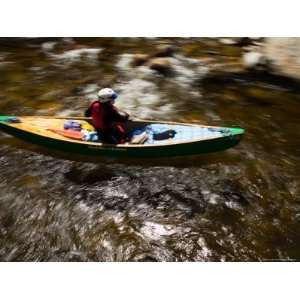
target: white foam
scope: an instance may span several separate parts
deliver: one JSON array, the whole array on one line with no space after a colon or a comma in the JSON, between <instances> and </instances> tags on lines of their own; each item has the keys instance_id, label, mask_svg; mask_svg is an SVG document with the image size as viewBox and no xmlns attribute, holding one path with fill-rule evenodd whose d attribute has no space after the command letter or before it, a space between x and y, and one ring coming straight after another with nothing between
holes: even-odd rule
<instances>
[{"instance_id":1,"label":"white foam","mask_svg":"<svg viewBox=\"0 0 300 300\"><path fill-rule=\"evenodd\" d=\"M217 200L219 199L219 195L215 194L211 194L209 198L209 203L213 205L215 205L219 202Z\"/></svg>"},{"instance_id":2,"label":"white foam","mask_svg":"<svg viewBox=\"0 0 300 300\"><path fill-rule=\"evenodd\" d=\"M41 48L42 46L42 50L47 52L53 50L55 46L57 43L58 42L52 41L48 42L46 42L42 43Z\"/></svg>"},{"instance_id":3,"label":"white foam","mask_svg":"<svg viewBox=\"0 0 300 300\"><path fill-rule=\"evenodd\" d=\"M114 189L110 187L108 187L104 189L104 197L109 199L110 198L115 197L120 198L127 199L129 198L127 193L126 193L114 188Z\"/></svg>"},{"instance_id":4,"label":"white foam","mask_svg":"<svg viewBox=\"0 0 300 300\"><path fill-rule=\"evenodd\" d=\"M169 236L175 233L176 233L176 231L173 226L169 225L164 225L156 223L150 222L145 222L145 225L141 228L141 232L144 237L154 240L158 240L165 236Z\"/></svg>"},{"instance_id":5,"label":"white foam","mask_svg":"<svg viewBox=\"0 0 300 300\"><path fill-rule=\"evenodd\" d=\"M158 112L153 108L159 105L161 110L163 106L162 98L158 90L156 85L152 82L142 79L136 78L128 81L126 84L118 85L115 87L120 93L120 98L116 101L116 105L119 109L127 111L130 113L137 114L141 118L154 117ZM160 114L165 113L166 111L171 109L172 105L168 103L168 107L167 107L160 111Z\"/></svg>"},{"instance_id":6,"label":"white foam","mask_svg":"<svg viewBox=\"0 0 300 300\"><path fill-rule=\"evenodd\" d=\"M96 84L87 84L84 88L81 93L84 95L86 99L91 100L98 98L96 97L96 93L99 89L99 86Z\"/></svg>"},{"instance_id":7,"label":"white foam","mask_svg":"<svg viewBox=\"0 0 300 300\"><path fill-rule=\"evenodd\" d=\"M51 54L51 57L58 60L63 60L69 62L74 62L80 60L83 56L89 59L94 61L97 60L98 56L98 54L104 49L100 48L83 48L81 49L75 49L67 51L61 54Z\"/></svg>"},{"instance_id":8,"label":"white foam","mask_svg":"<svg viewBox=\"0 0 300 300\"><path fill-rule=\"evenodd\" d=\"M65 110L61 110L57 112L56 113L57 116L63 116L61 117L68 116L74 116L78 115L78 110L64 109Z\"/></svg>"},{"instance_id":9,"label":"white foam","mask_svg":"<svg viewBox=\"0 0 300 300\"><path fill-rule=\"evenodd\" d=\"M132 68L130 66L131 64L133 59L133 55L131 54L122 54L119 59L116 65L116 67L122 71L128 71Z\"/></svg>"},{"instance_id":10,"label":"white foam","mask_svg":"<svg viewBox=\"0 0 300 300\"><path fill-rule=\"evenodd\" d=\"M208 248L204 238L202 237L200 237L197 242L197 243L200 247L201 249L197 251L199 255L203 258L206 258L212 255L212 253L210 249Z\"/></svg>"}]
</instances>

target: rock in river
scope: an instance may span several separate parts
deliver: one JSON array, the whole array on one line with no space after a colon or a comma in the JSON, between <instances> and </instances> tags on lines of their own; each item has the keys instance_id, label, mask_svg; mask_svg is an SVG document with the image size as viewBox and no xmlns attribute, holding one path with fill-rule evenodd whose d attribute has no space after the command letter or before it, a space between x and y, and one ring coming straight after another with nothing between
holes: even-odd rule
<instances>
[{"instance_id":1,"label":"rock in river","mask_svg":"<svg viewBox=\"0 0 300 300\"><path fill-rule=\"evenodd\" d=\"M149 62L149 67L154 70L155 70L160 73L165 75L172 71L172 68L169 59L167 58L157 57L159 58L152 58Z\"/></svg>"},{"instance_id":2,"label":"rock in river","mask_svg":"<svg viewBox=\"0 0 300 300\"><path fill-rule=\"evenodd\" d=\"M132 65L133 66L138 66L142 65L148 61L150 57L150 56L146 54L142 54L138 53L133 56Z\"/></svg>"},{"instance_id":3,"label":"rock in river","mask_svg":"<svg viewBox=\"0 0 300 300\"><path fill-rule=\"evenodd\" d=\"M166 44L163 44L158 46L158 51L152 56L155 57L167 57L174 56L172 55L176 52L177 48L174 46Z\"/></svg>"},{"instance_id":4,"label":"rock in river","mask_svg":"<svg viewBox=\"0 0 300 300\"><path fill-rule=\"evenodd\" d=\"M300 80L300 38L266 38L264 46L264 53L269 60L272 64L273 71L279 74L290 77L294 79Z\"/></svg>"}]
</instances>

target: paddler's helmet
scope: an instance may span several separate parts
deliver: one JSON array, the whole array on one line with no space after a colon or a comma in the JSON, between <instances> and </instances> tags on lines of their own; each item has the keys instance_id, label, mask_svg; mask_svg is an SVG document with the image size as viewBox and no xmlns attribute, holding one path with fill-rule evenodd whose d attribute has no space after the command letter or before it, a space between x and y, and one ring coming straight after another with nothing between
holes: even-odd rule
<instances>
[{"instance_id":1,"label":"paddler's helmet","mask_svg":"<svg viewBox=\"0 0 300 300\"><path fill-rule=\"evenodd\" d=\"M101 89L98 93L98 98L99 102L104 103L114 100L118 97L118 94L113 90L109 88L103 88L105 89Z\"/></svg>"}]
</instances>

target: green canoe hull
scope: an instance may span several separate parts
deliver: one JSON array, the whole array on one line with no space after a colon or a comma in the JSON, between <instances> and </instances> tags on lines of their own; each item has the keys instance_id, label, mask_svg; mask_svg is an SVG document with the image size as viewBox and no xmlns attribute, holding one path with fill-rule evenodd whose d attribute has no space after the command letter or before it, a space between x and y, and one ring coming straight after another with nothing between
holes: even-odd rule
<instances>
[{"instance_id":1,"label":"green canoe hull","mask_svg":"<svg viewBox=\"0 0 300 300\"><path fill-rule=\"evenodd\" d=\"M120 147L112 145L93 145L81 143L75 143L71 141L55 139L25 131L0 121L0 129L5 132L16 137L31 143L65 152L76 153L85 155L96 156L127 157L164 157L190 155L215 152L224 150L232 147L238 144L242 137L244 132L244 130L240 128L232 128L232 134L218 138L196 141L192 141L185 143L158 145L154 147L140 146L135 147Z\"/></svg>"}]
</instances>

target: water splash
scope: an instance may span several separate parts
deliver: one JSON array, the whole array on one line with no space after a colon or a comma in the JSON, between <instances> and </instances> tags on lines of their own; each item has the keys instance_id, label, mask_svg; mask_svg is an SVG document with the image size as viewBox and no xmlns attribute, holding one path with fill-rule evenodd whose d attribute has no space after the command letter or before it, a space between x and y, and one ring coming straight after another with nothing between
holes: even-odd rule
<instances>
[{"instance_id":1,"label":"water splash","mask_svg":"<svg viewBox=\"0 0 300 300\"><path fill-rule=\"evenodd\" d=\"M97 62L98 56L98 54L104 49L100 48L82 48L80 49L75 49L66 51L61 54L57 54L49 53L50 57L53 59L64 62L64 64L70 64L75 63L79 61L83 58L85 58L90 62Z\"/></svg>"}]
</instances>

